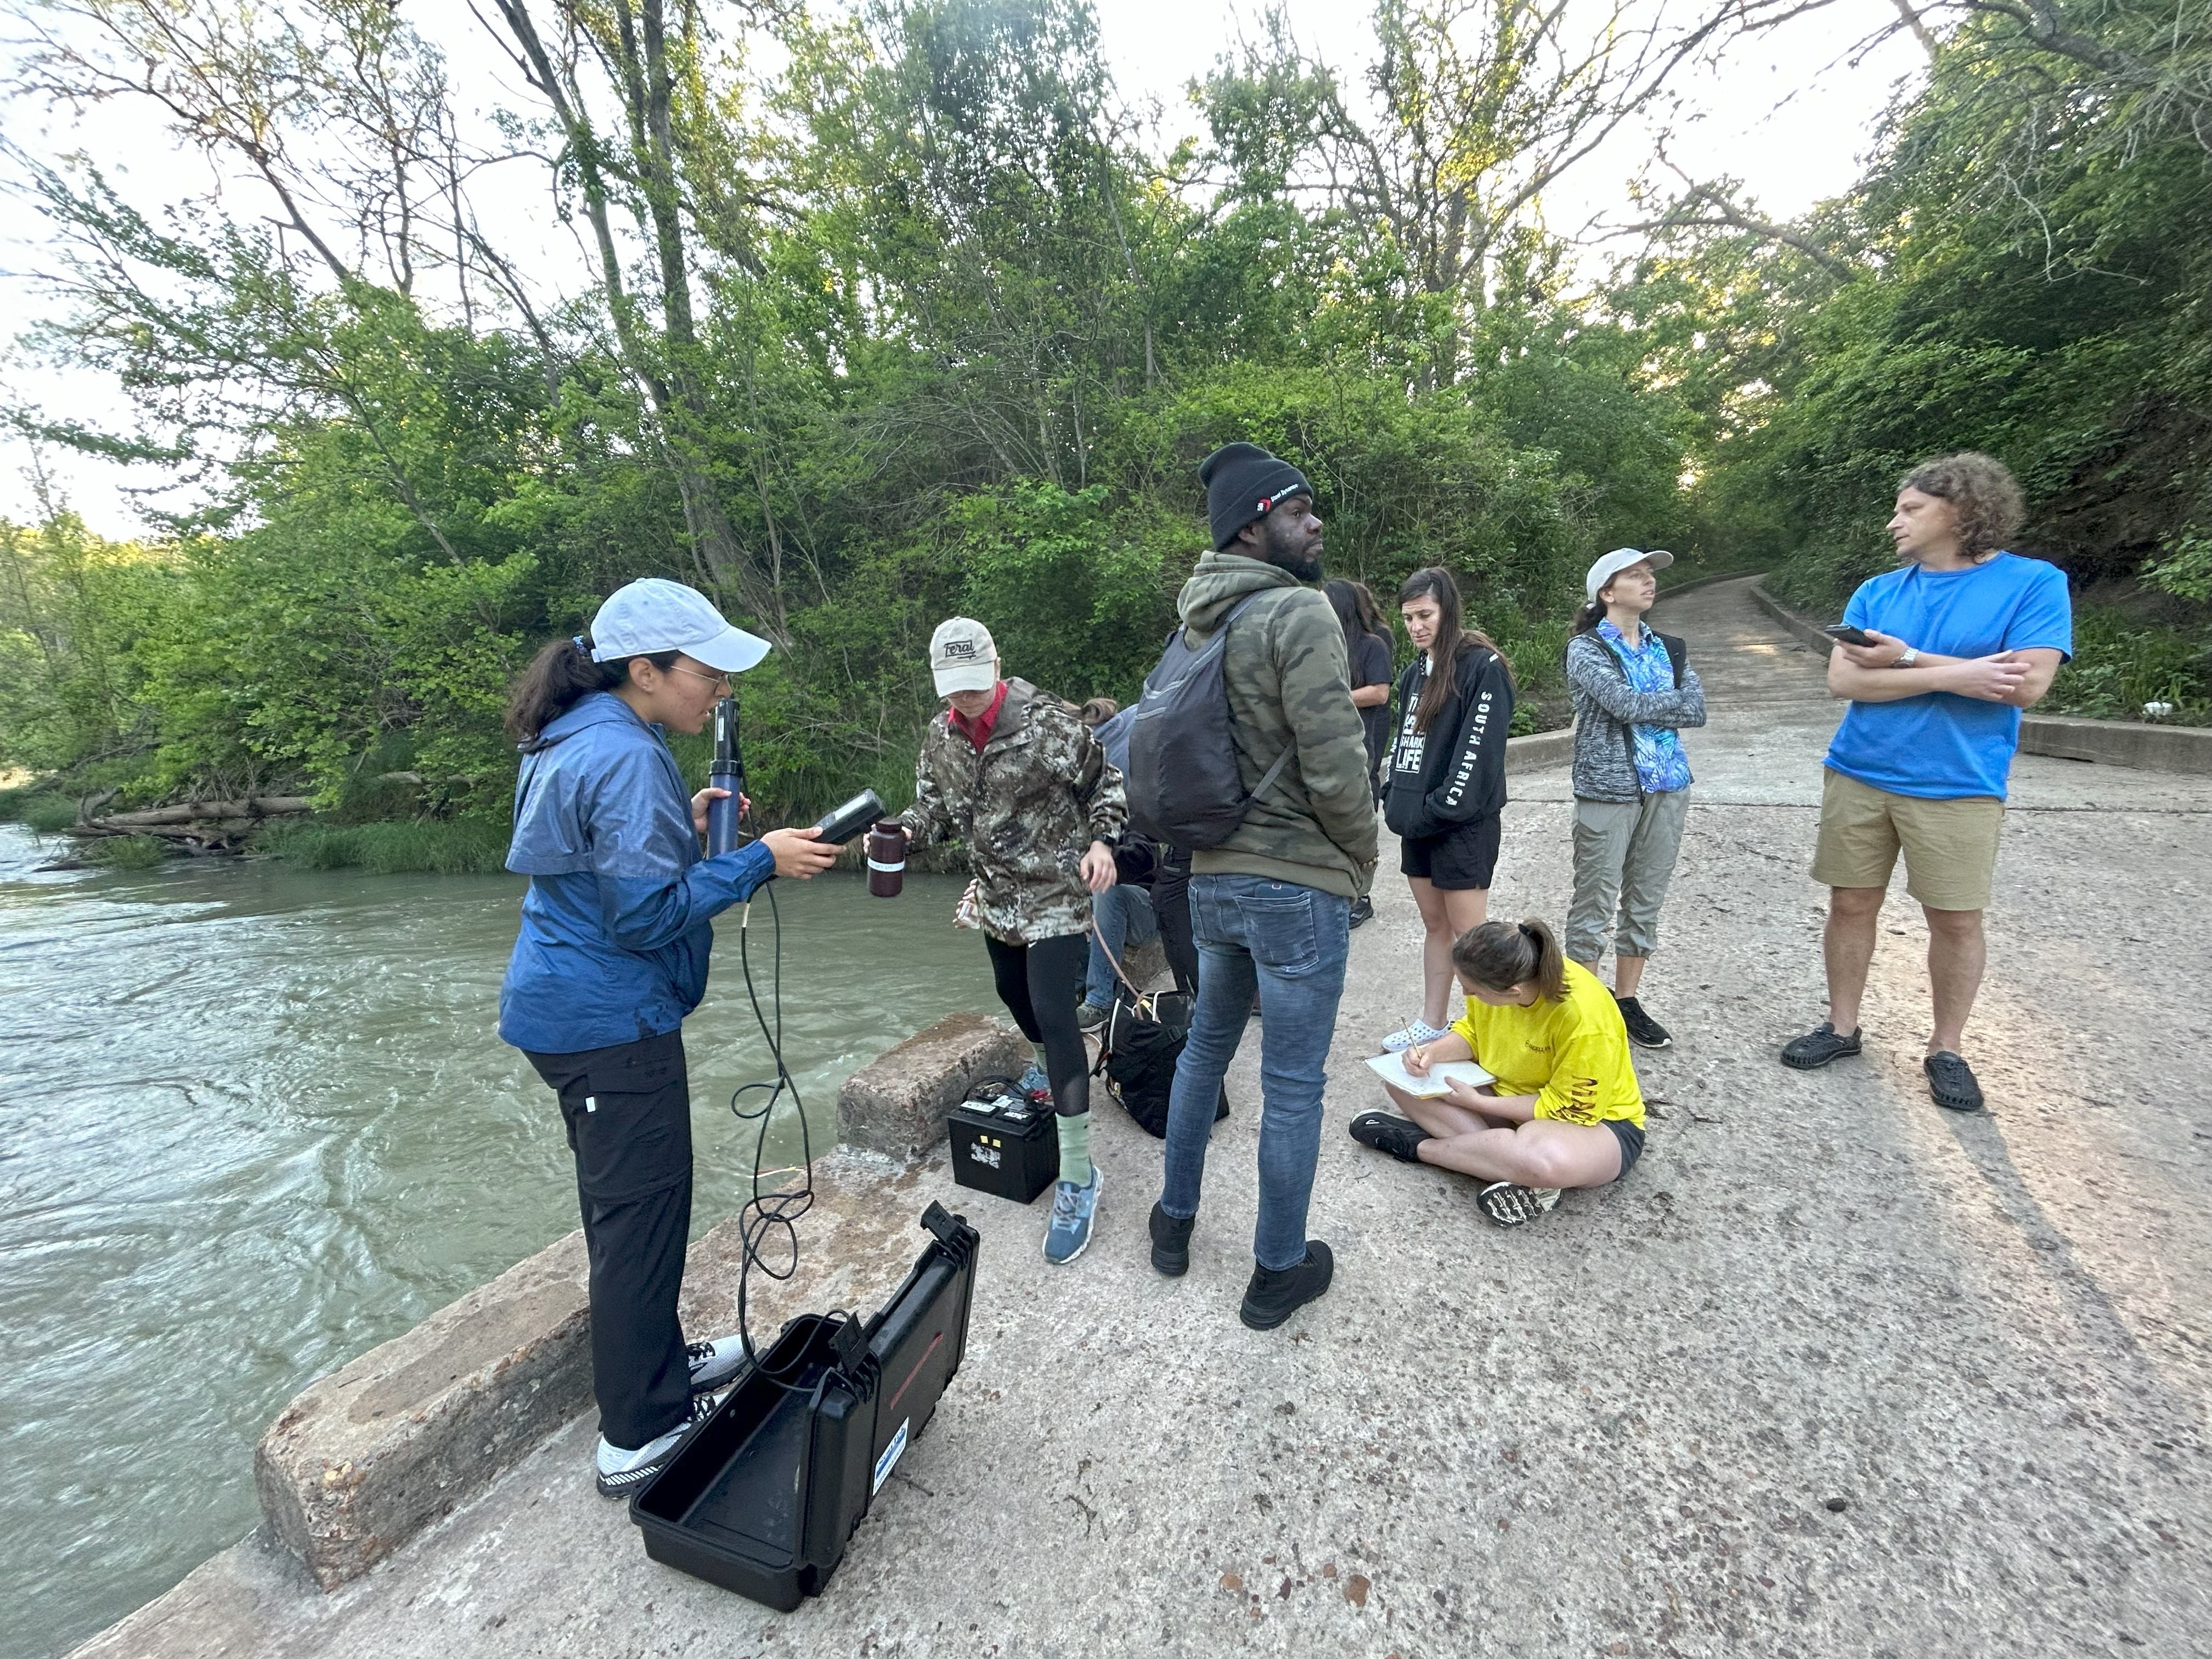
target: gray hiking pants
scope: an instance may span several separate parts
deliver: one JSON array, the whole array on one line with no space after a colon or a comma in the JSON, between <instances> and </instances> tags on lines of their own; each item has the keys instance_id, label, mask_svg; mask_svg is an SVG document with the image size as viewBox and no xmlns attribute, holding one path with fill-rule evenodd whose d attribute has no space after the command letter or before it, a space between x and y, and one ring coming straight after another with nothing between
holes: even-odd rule
<instances>
[{"instance_id":1,"label":"gray hiking pants","mask_svg":"<svg viewBox=\"0 0 2212 1659\"><path fill-rule=\"evenodd\" d=\"M1686 821L1688 793L1688 789L1644 794L1635 802L1609 802L1577 798L1573 828L1574 891L1563 944L1567 957L1593 965L1605 954L1607 927L1619 918L1614 943L1618 955L1646 957L1653 954L1658 939L1657 917L1672 875Z\"/></svg>"}]
</instances>

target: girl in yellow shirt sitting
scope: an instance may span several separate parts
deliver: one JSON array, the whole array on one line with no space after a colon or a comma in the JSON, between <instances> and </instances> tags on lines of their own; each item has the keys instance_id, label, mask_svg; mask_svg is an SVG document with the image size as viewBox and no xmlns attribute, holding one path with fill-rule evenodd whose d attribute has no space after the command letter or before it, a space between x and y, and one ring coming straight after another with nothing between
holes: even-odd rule
<instances>
[{"instance_id":1,"label":"girl in yellow shirt sitting","mask_svg":"<svg viewBox=\"0 0 2212 1659\"><path fill-rule=\"evenodd\" d=\"M1620 1007L1601 981L1565 956L1547 925L1533 919L1518 924L1492 921L1458 937L1450 956L1466 1000L1464 1016L1441 1038L1401 1054L1407 1073L1422 1078L1440 1062L1472 1058L1496 1079L1478 1089L1449 1079L1444 1097L1416 1097L1389 1085L1390 1096L1407 1115L1364 1113L1350 1125L1353 1139L1399 1158L1464 1173L1483 1182L1476 1201L1499 1225L1521 1225L1554 1206L1563 1188L1603 1186L1627 1175L1643 1148L1644 1113Z\"/></svg>"}]
</instances>

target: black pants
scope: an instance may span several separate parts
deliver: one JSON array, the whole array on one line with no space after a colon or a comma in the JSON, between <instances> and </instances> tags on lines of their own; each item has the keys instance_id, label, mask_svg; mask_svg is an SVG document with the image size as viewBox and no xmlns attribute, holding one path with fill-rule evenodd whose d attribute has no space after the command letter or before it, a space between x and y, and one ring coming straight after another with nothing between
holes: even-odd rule
<instances>
[{"instance_id":1,"label":"black pants","mask_svg":"<svg viewBox=\"0 0 2212 1659\"><path fill-rule=\"evenodd\" d=\"M690 1377L678 1310L692 1204L692 1148L687 1067L680 1030L614 1047L565 1054L528 1054L532 1064L557 1094L576 1168L580 1206L587 1249L594 1389L601 1414L601 1432L614 1447L634 1450L686 1421L690 1397Z\"/></svg>"},{"instance_id":2,"label":"black pants","mask_svg":"<svg viewBox=\"0 0 2212 1659\"><path fill-rule=\"evenodd\" d=\"M1170 969L1180 990L1196 991L1199 976L1199 957L1194 933L1188 895L1191 854L1187 848L1171 847L1163 850L1151 891L1158 932Z\"/></svg>"},{"instance_id":3,"label":"black pants","mask_svg":"<svg viewBox=\"0 0 2212 1659\"><path fill-rule=\"evenodd\" d=\"M1024 945L1007 944L987 936L998 996L1030 1042L1042 1043L1058 1114L1077 1115L1088 1110L1088 1055L1076 1018L1089 963L1089 935L1085 933L1060 936Z\"/></svg>"}]
</instances>

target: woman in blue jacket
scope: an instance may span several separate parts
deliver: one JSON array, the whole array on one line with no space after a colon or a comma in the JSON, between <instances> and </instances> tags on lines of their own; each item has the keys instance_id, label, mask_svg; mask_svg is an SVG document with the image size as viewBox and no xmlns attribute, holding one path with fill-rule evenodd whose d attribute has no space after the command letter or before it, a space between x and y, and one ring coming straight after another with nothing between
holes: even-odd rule
<instances>
[{"instance_id":1,"label":"woman in blue jacket","mask_svg":"<svg viewBox=\"0 0 2212 1659\"><path fill-rule=\"evenodd\" d=\"M507 720L523 752L507 868L531 878L517 939L501 991L499 1030L556 1092L574 1156L589 1265L594 1387L602 1415L595 1469L602 1493L623 1497L659 1469L696 1413L693 1401L731 1379L743 1359L736 1337L686 1345L677 1313L690 1216L692 1162L688 1077L680 1027L705 991L714 916L776 875L811 878L835 856L813 829L775 830L732 853L702 859L700 842L714 788L689 795L661 730L698 732L734 674L758 664L768 643L729 625L702 594L673 581L648 578L622 587L599 609L589 635L547 645L514 688Z\"/></svg>"}]
</instances>

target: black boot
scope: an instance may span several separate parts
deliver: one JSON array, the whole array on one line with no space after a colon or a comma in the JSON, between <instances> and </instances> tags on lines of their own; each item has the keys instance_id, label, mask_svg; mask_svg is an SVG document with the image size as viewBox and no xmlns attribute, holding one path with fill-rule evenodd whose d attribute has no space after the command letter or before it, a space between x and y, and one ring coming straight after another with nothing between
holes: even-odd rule
<instances>
[{"instance_id":1,"label":"black boot","mask_svg":"<svg viewBox=\"0 0 2212 1659\"><path fill-rule=\"evenodd\" d=\"M1321 1297L1328 1289L1333 1275L1333 1255L1324 1243L1310 1239L1304 1261L1285 1270L1275 1271L1256 1267L1240 1309L1240 1318L1249 1328L1269 1330L1283 1323L1297 1308Z\"/></svg>"},{"instance_id":2,"label":"black boot","mask_svg":"<svg viewBox=\"0 0 2212 1659\"><path fill-rule=\"evenodd\" d=\"M1152 1266L1164 1276L1181 1277L1188 1268L1188 1241L1194 1224L1194 1217L1180 1219L1170 1217L1156 1201L1149 1218Z\"/></svg>"}]
</instances>

